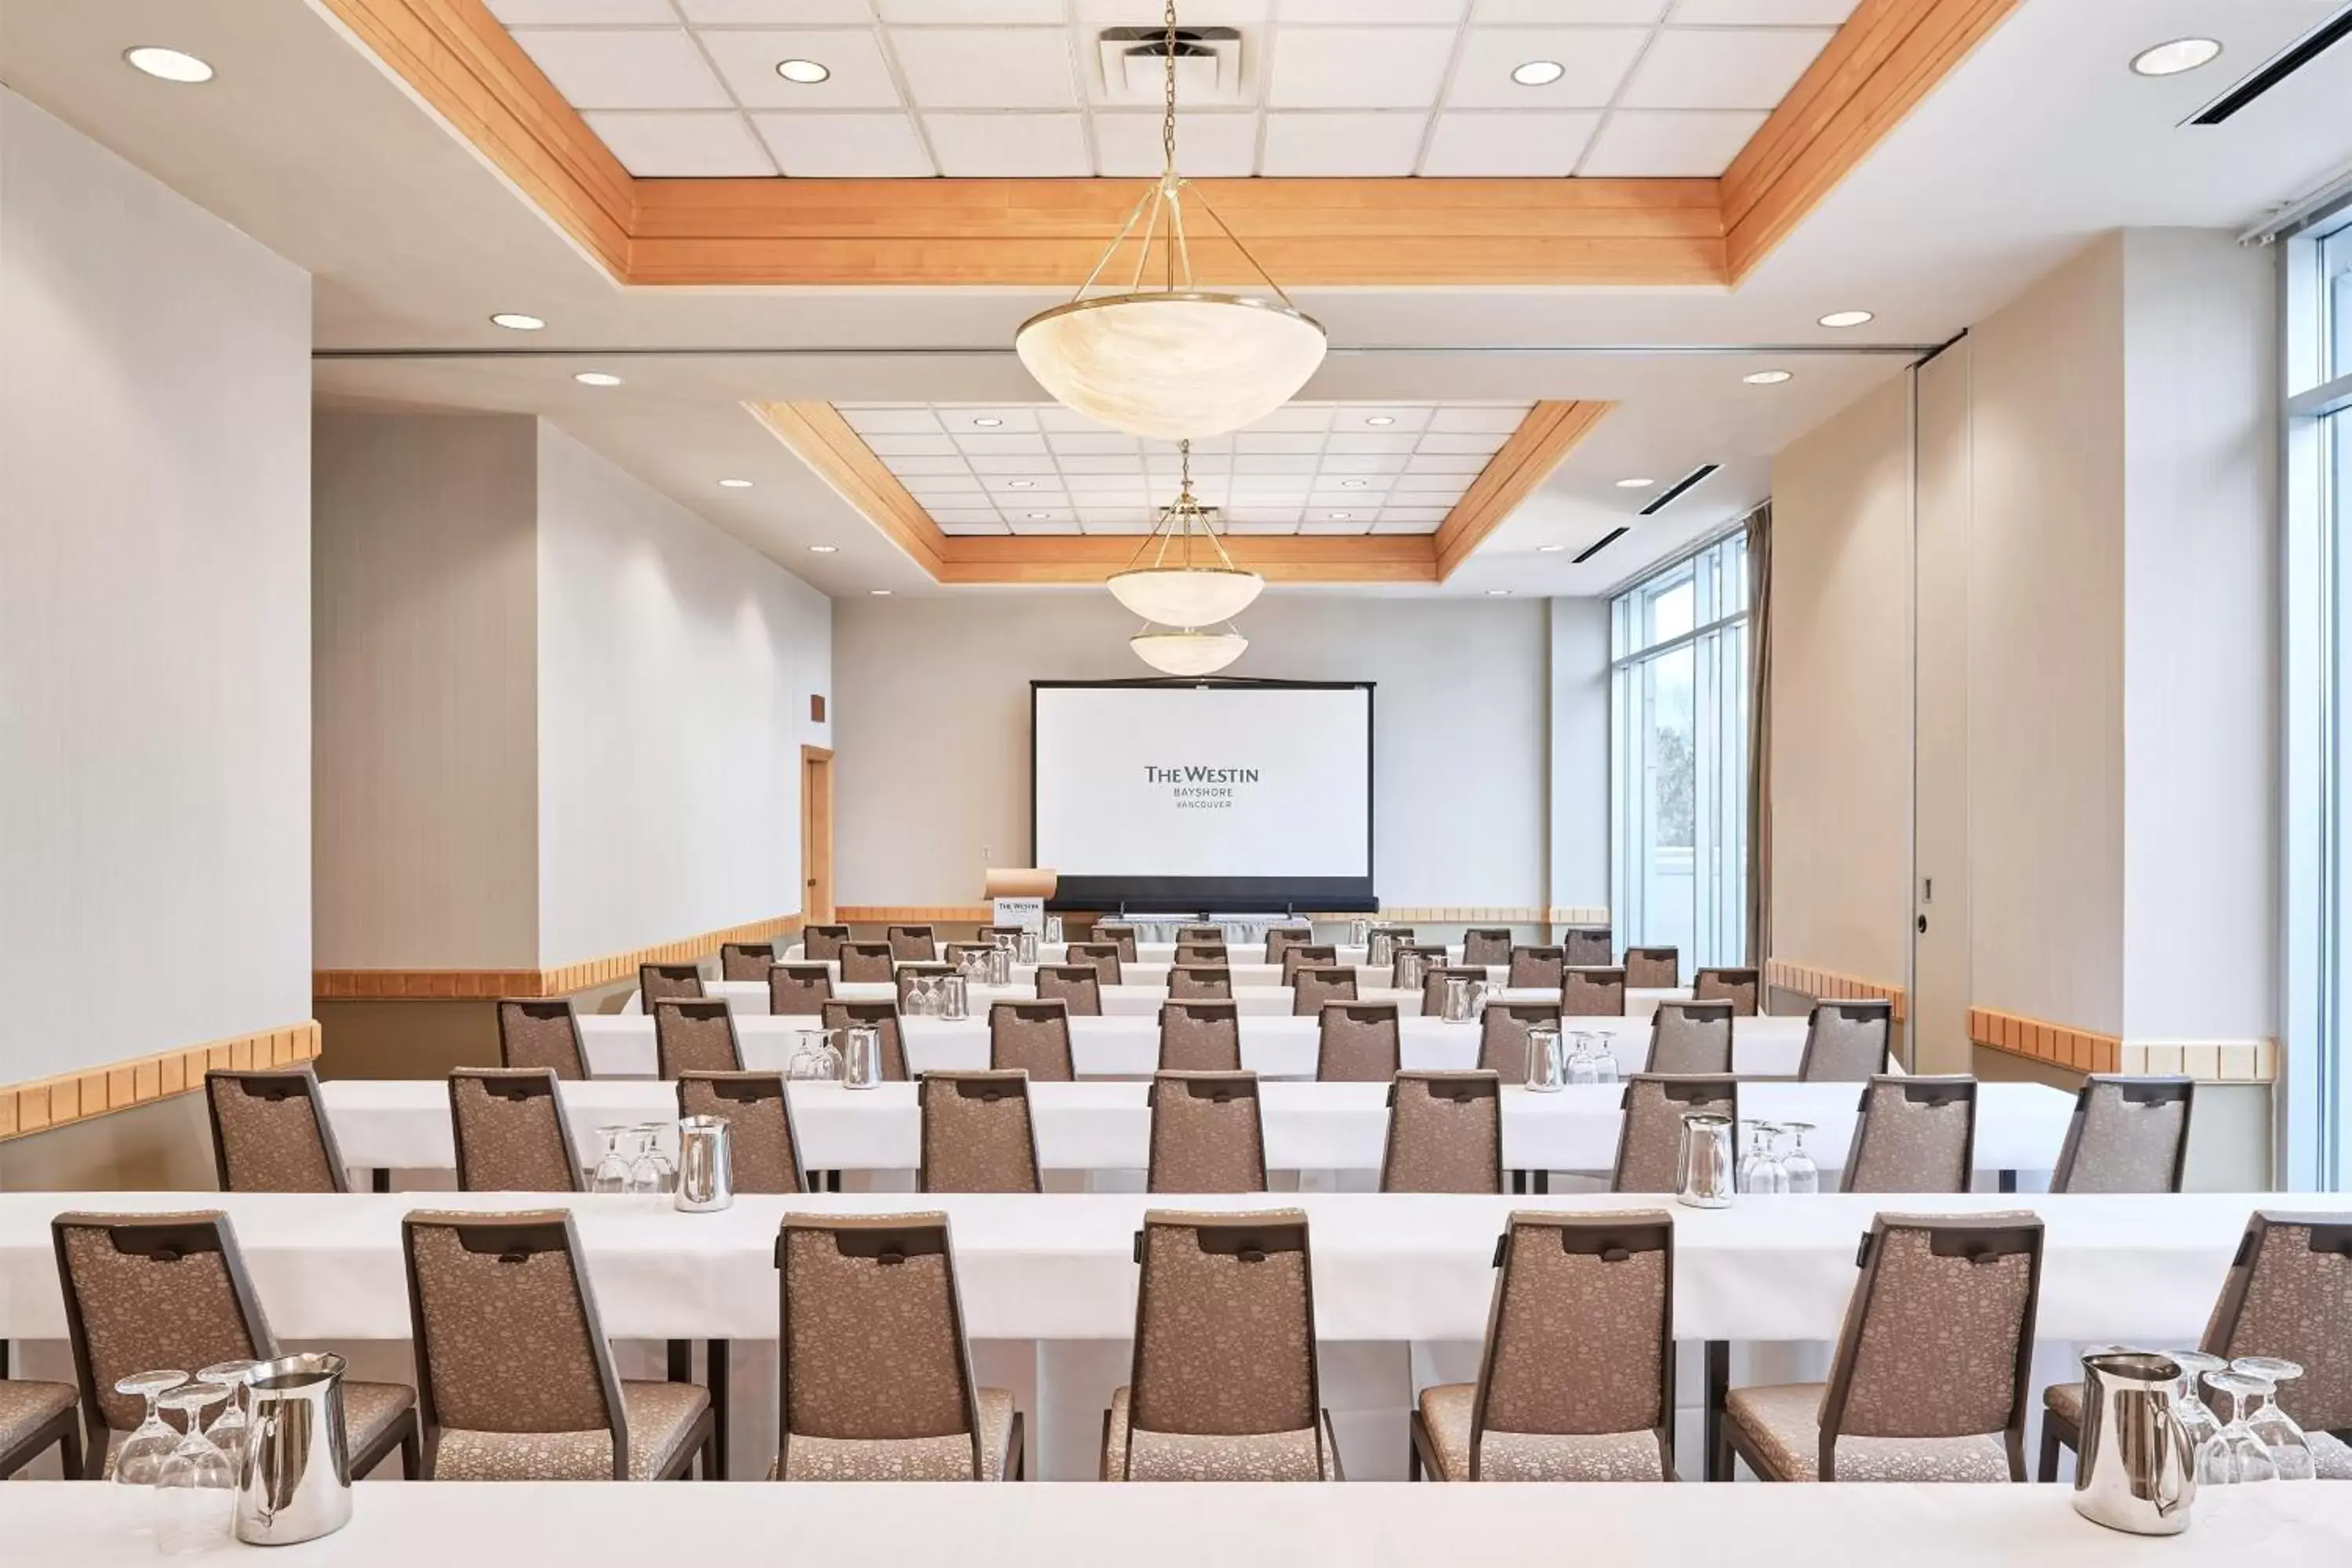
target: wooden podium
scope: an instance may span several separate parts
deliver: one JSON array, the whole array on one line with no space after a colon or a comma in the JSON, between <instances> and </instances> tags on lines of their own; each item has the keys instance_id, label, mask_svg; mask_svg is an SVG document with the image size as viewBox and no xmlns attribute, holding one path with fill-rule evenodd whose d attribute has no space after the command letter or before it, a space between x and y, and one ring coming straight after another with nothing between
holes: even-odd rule
<instances>
[{"instance_id":1,"label":"wooden podium","mask_svg":"<svg viewBox=\"0 0 2352 1568\"><path fill-rule=\"evenodd\" d=\"M992 903L993 924L1043 931L1045 901L1055 892L1059 878L1054 869L1035 868L988 868L984 875L984 895Z\"/></svg>"}]
</instances>

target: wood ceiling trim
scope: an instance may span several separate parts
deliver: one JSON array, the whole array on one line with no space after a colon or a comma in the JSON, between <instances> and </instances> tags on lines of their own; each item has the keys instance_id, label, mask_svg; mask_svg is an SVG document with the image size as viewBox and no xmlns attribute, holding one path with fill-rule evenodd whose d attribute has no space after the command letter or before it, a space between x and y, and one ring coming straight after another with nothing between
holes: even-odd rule
<instances>
[{"instance_id":1,"label":"wood ceiling trim","mask_svg":"<svg viewBox=\"0 0 2352 1568\"><path fill-rule=\"evenodd\" d=\"M1237 563L1274 582L1309 584L1429 583L1437 580L1431 535L1226 535L1224 542ZM941 583L963 584L1099 584L1131 563L1144 539L1141 535L955 536Z\"/></svg>"},{"instance_id":2,"label":"wood ceiling trim","mask_svg":"<svg viewBox=\"0 0 2352 1568\"><path fill-rule=\"evenodd\" d=\"M936 580L941 579L952 542L831 404L824 402L764 402L746 406L850 504Z\"/></svg>"},{"instance_id":3,"label":"wood ceiling trim","mask_svg":"<svg viewBox=\"0 0 2352 1568\"><path fill-rule=\"evenodd\" d=\"M1549 401L1538 403L1507 441L1484 468L1433 535L1435 576L1444 582L1537 487L1540 486L1614 405L1605 401Z\"/></svg>"}]
</instances>

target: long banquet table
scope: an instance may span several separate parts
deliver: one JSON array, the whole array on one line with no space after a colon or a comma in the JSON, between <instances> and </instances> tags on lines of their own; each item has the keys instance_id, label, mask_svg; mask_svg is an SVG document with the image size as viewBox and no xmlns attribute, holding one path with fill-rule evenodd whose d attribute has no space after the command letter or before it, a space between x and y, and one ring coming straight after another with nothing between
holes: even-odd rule
<instances>
[{"instance_id":1,"label":"long banquet table","mask_svg":"<svg viewBox=\"0 0 2352 1568\"><path fill-rule=\"evenodd\" d=\"M1100 1000L1104 1015L1155 1018L1168 995L1164 973L1158 979L1100 986ZM1236 982L1231 992L1239 1014L1288 1016L1294 1010L1293 989L1277 984L1246 984ZM705 980L705 994L726 999L737 1016L767 1015L770 995L765 982ZM1357 1001L1395 1004L1404 1016L1420 1015L1422 992L1388 986L1386 971L1361 971ZM1625 1016L1647 1025L1661 1002L1690 999L1688 988L1638 988L1626 992ZM1036 995L1033 979L1013 985L970 987L967 1010L984 1018L989 1004L996 1000L1028 1000ZM842 1000L894 1000L898 994L895 984L887 982L836 982L833 994ZM1496 994L1496 999L1559 1004L1559 988L1508 988ZM624 1014L642 1013L641 999L633 992L624 1005Z\"/></svg>"}]
</instances>

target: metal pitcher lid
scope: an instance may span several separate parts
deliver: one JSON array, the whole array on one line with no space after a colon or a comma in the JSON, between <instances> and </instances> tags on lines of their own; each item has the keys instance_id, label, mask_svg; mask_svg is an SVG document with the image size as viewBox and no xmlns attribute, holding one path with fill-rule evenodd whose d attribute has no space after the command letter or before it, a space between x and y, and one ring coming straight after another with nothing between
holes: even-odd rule
<instances>
[{"instance_id":1,"label":"metal pitcher lid","mask_svg":"<svg viewBox=\"0 0 2352 1568\"><path fill-rule=\"evenodd\" d=\"M248 1375L247 1387L257 1393L299 1390L319 1383L341 1379L346 1369L345 1358L333 1352L315 1352L291 1354L257 1363Z\"/></svg>"},{"instance_id":2,"label":"metal pitcher lid","mask_svg":"<svg viewBox=\"0 0 2352 1568\"><path fill-rule=\"evenodd\" d=\"M2170 1356L2158 1352L2129 1350L2087 1352L2081 1360L2086 1371L2095 1371L2102 1378L2153 1384L2168 1384L2178 1382L2183 1374L2182 1366Z\"/></svg>"}]
</instances>

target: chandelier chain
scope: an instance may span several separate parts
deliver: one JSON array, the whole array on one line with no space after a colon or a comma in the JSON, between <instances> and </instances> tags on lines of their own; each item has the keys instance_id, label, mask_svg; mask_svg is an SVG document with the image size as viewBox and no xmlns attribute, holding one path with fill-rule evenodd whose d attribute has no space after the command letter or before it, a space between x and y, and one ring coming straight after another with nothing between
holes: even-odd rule
<instances>
[{"instance_id":1,"label":"chandelier chain","mask_svg":"<svg viewBox=\"0 0 2352 1568\"><path fill-rule=\"evenodd\" d=\"M1164 77L1164 94L1160 120L1160 172L1172 181L1176 176L1176 0L1168 0L1168 12L1163 19L1167 27L1168 68Z\"/></svg>"}]
</instances>

